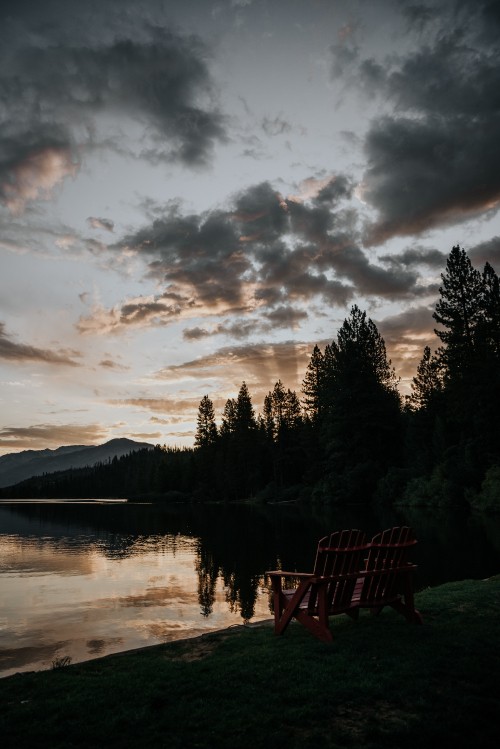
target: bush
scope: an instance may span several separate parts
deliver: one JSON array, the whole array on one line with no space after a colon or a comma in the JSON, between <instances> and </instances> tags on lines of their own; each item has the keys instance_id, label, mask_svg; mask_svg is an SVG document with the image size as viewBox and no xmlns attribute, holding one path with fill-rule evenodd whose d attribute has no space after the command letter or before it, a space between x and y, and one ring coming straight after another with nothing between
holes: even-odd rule
<instances>
[{"instance_id":1,"label":"bush","mask_svg":"<svg viewBox=\"0 0 500 749\"><path fill-rule=\"evenodd\" d=\"M394 503L398 505L439 507L447 507L457 502L458 498L457 488L452 482L444 476L444 472L441 466L437 466L434 470L430 477L420 477L412 479L407 485L401 500Z\"/></svg>"},{"instance_id":2,"label":"bush","mask_svg":"<svg viewBox=\"0 0 500 749\"><path fill-rule=\"evenodd\" d=\"M466 493L466 497L472 507L477 510L484 512L492 512L496 513L500 512L500 465L494 465L487 471L479 492L470 491Z\"/></svg>"}]
</instances>

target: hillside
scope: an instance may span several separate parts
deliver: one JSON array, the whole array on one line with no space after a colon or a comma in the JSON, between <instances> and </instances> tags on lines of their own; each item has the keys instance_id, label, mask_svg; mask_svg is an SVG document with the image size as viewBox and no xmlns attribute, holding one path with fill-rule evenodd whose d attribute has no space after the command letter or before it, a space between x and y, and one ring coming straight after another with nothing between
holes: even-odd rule
<instances>
[{"instance_id":1,"label":"hillside","mask_svg":"<svg viewBox=\"0 0 500 749\"><path fill-rule=\"evenodd\" d=\"M152 448L152 444L122 438L120 439L113 439L101 445L93 446L77 445L60 447L54 450L47 449L41 450L29 450L18 453L11 453L0 457L0 488L13 485L34 476L77 468L91 466L146 448Z\"/></svg>"}]
</instances>

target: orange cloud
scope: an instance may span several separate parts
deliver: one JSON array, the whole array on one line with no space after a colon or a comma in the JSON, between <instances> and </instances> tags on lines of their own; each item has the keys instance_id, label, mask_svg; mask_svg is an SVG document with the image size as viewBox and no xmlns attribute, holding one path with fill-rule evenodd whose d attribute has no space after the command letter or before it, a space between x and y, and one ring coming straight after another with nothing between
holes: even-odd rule
<instances>
[{"instance_id":1,"label":"orange cloud","mask_svg":"<svg viewBox=\"0 0 500 749\"><path fill-rule=\"evenodd\" d=\"M6 205L12 213L17 214L22 213L27 202L38 199L48 199L54 187L68 176L75 176L79 167L73 160L70 148L52 146L40 150L34 151L10 169L9 176L9 181L4 181L0 186L0 192Z\"/></svg>"}]
</instances>

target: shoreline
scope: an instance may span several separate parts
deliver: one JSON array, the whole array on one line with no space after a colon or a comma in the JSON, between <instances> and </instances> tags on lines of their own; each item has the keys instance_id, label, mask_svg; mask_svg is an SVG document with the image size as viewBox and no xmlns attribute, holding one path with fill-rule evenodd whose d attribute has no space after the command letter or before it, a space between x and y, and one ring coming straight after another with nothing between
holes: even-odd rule
<instances>
[{"instance_id":1,"label":"shoreline","mask_svg":"<svg viewBox=\"0 0 500 749\"><path fill-rule=\"evenodd\" d=\"M171 644L176 644L191 643L195 644L213 636L222 636L225 634L239 630L246 630L259 627L272 626L274 622L274 618L271 617L253 622L238 624L234 624L218 629L212 629L199 634L170 639L148 645L116 651L79 660L71 660L59 666L57 665L48 666L43 668L36 668L17 671L3 675L0 671L0 681L17 676L24 676L30 674L38 674L98 661L104 661L111 658L128 656L132 656L158 648L159 649ZM57 662L58 658L54 657L53 663ZM60 658L64 661L64 656Z\"/></svg>"}]
</instances>

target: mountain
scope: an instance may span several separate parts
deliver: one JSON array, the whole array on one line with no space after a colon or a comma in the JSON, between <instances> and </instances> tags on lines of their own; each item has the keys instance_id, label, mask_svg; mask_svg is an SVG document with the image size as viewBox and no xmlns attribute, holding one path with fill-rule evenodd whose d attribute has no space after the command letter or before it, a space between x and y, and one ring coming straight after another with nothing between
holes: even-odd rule
<instances>
[{"instance_id":1,"label":"mountain","mask_svg":"<svg viewBox=\"0 0 500 749\"><path fill-rule=\"evenodd\" d=\"M152 444L122 438L120 439L113 439L101 445L93 446L78 445L68 446L63 446L53 450L48 449L40 450L29 450L18 453L10 453L0 457L0 487L11 486L33 476L67 470L71 468L80 468L105 462L115 457L120 457L132 452L147 448L152 449Z\"/></svg>"}]
</instances>

